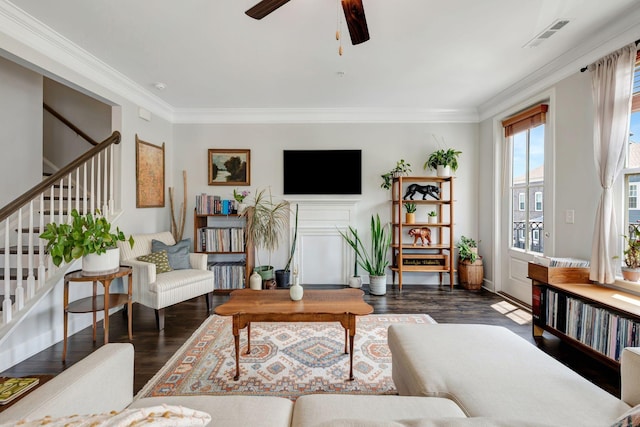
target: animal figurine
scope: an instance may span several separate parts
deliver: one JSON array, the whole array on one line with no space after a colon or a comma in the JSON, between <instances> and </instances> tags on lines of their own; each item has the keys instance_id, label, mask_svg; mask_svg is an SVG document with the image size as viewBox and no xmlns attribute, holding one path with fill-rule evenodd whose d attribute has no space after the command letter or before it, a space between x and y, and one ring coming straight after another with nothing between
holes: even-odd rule
<instances>
[{"instance_id":1,"label":"animal figurine","mask_svg":"<svg viewBox=\"0 0 640 427\"><path fill-rule=\"evenodd\" d=\"M430 228L426 227L422 227L420 228L413 228L408 231L409 236L414 236L413 246L416 246L418 240L421 239L422 246L425 246L425 239L428 245L431 245L431 232Z\"/></svg>"},{"instance_id":2,"label":"animal figurine","mask_svg":"<svg viewBox=\"0 0 640 427\"><path fill-rule=\"evenodd\" d=\"M407 190L403 198L404 199L409 199L413 200L413 196L417 193L421 193L423 195L422 200L426 200L426 196L428 195L432 196L435 200L440 200L439 195L440 191L438 187L434 185L424 185L424 186L417 184L412 184L407 187Z\"/></svg>"}]
</instances>

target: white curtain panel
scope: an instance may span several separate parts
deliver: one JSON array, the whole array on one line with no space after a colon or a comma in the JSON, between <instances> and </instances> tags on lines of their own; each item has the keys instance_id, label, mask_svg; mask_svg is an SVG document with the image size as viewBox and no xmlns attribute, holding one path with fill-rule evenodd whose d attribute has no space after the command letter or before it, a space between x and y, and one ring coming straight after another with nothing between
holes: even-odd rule
<instances>
[{"instance_id":1,"label":"white curtain panel","mask_svg":"<svg viewBox=\"0 0 640 427\"><path fill-rule=\"evenodd\" d=\"M625 148L629 133L629 119L631 107L633 76L637 47L633 42L588 66L592 76L592 93L594 105L594 159L602 190L596 215L591 260L590 279L599 283L611 284L615 282L615 271L612 258L618 254L619 234L617 228L613 203L613 185L624 166Z\"/></svg>"}]
</instances>

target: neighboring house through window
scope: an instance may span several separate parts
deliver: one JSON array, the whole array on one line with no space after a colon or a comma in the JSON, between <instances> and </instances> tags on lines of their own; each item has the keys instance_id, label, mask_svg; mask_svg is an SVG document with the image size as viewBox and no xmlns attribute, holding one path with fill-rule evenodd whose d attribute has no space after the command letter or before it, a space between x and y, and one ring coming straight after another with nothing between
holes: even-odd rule
<instances>
[{"instance_id":1,"label":"neighboring house through window","mask_svg":"<svg viewBox=\"0 0 640 427\"><path fill-rule=\"evenodd\" d=\"M627 146L626 159L626 169L624 170L625 200L625 209L624 228L620 231L627 236L631 236L635 233L635 229L640 225L640 207L638 203L638 189L640 185L640 53L636 58L636 66L634 70L634 78L633 95L630 122L630 133Z\"/></svg>"}]
</instances>

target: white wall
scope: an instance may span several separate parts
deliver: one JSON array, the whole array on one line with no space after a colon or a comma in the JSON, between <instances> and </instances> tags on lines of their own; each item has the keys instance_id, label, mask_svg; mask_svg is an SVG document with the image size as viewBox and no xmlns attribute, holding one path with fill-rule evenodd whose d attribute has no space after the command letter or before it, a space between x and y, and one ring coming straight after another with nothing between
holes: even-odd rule
<instances>
[{"instance_id":1,"label":"white wall","mask_svg":"<svg viewBox=\"0 0 640 427\"><path fill-rule=\"evenodd\" d=\"M372 214L378 213L384 221L389 221L391 213L390 192L379 187L383 180L379 177L394 167L397 160L404 159L412 165L412 175L419 176L435 174L422 168L429 154L440 147L439 141L444 141L444 147L453 147L462 151L455 182L455 241L461 235L476 236L478 216L478 124L374 124L298 124L174 125L174 138L175 143L173 180L180 189L182 169L188 172L188 213L185 237L192 237L195 195L200 193L215 194L231 199L233 186L208 186L207 150L211 148L251 149L251 198L258 189L270 187L275 198L282 199L282 149L362 149L363 175L363 193L357 207L357 229L368 239L369 222ZM406 285L414 284L437 283L438 274L407 274ZM289 243L285 242L273 260L276 268L283 268Z\"/></svg>"},{"instance_id":2,"label":"white wall","mask_svg":"<svg viewBox=\"0 0 640 427\"><path fill-rule=\"evenodd\" d=\"M0 128L2 132L1 142L4 154L0 157L0 205L4 206L38 183L42 177L42 76L26 69L12 62L0 57Z\"/></svg>"}]
</instances>

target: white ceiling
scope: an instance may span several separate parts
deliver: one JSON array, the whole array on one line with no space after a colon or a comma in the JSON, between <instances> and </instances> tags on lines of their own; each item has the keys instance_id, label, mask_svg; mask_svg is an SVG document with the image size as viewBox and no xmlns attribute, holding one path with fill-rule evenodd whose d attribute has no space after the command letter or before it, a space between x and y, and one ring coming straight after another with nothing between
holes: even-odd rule
<instances>
[{"instance_id":1,"label":"white ceiling","mask_svg":"<svg viewBox=\"0 0 640 427\"><path fill-rule=\"evenodd\" d=\"M175 112L234 109L341 109L345 111L386 110L476 114L502 94L515 91L518 87L560 69L610 41L631 27L628 16L639 16L640 1L633 0L363 0L371 40L353 47L344 24L344 54L339 56L335 34L339 13L338 0L293 0L258 22L243 13L258 0L14 0L1 2L14 5L163 101ZM571 21L563 29L535 48L524 46L558 18ZM159 91L153 86L157 81L166 84L166 90Z\"/></svg>"}]
</instances>

